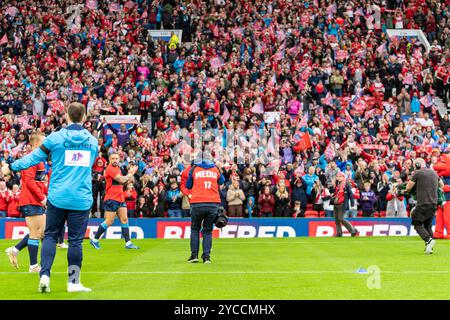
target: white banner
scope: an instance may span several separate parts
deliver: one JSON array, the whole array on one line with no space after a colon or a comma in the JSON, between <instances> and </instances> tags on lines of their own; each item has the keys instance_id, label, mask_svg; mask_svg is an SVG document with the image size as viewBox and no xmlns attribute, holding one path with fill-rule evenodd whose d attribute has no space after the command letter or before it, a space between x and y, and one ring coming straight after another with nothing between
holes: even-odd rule
<instances>
[{"instance_id":1,"label":"white banner","mask_svg":"<svg viewBox=\"0 0 450 320\"><path fill-rule=\"evenodd\" d=\"M427 39L422 30L418 29L386 29L386 32L389 38L394 37L406 37L408 40L412 38L417 38L425 47L428 53L431 47Z\"/></svg>"},{"instance_id":2,"label":"white banner","mask_svg":"<svg viewBox=\"0 0 450 320\"><path fill-rule=\"evenodd\" d=\"M182 41L182 30L176 29L167 29L165 30L150 30L150 34L154 40L162 40L168 42L170 42L169 41L171 37L171 33L174 32L177 36L179 40L180 44Z\"/></svg>"},{"instance_id":3,"label":"white banner","mask_svg":"<svg viewBox=\"0 0 450 320\"><path fill-rule=\"evenodd\" d=\"M139 124L140 122L140 115L101 115L100 118L101 122L104 118L108 124Z\"/></svg>"},{"instance_id":4,"label":"white banner","mask_svg":"<svg viewBox=\"0 0 450 320\"><path fill-rule=\"evenodd\" d=\"M278 112L265 112L264 115L264 121L267 123L273 123L280 120L280 113Z\"/></svg>"}]
</instances>

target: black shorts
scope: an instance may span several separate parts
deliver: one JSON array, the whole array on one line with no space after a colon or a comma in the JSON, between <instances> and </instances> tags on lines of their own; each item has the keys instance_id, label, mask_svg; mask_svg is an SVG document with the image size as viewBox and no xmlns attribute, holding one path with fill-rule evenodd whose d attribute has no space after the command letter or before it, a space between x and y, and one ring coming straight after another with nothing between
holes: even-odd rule
<instances>
[{"instance_id":1,"label":"black shorts","mask_svg":"<svg viewBox=\"0 0 450 320\"><path fill-rule=\"evenodd\" d=\"M26 205L20 207L20 211L22 215L23 218L33 216L42 215L45 213L45 209L43 206L33 205Z\"/></svg>"},{"instance_id":2,"label":"black shorts","mask_svg":"<svg viewBox=\"0 0 450 320\"><path fill-rule=\"evenodd\" d=\"M437 204L423 204L425 205L421 205L414 207L414 208L411 212L411 216L413 223L416 222L422 223L430 219L433 219L436 213L437 209Z\"/></svg>"},{"instance_id":3,"label":"black shorts","mask_svg":"<svg viewBox=\"0 0 450 320\"><path fill-rule=\"evenodd\" d=\"M106 200L104 203L104 210L108 212L117 212L117 210L121 207L125 207L126 209L126 202L121 202L113 200Z\"/></svg>"}]
</instances>

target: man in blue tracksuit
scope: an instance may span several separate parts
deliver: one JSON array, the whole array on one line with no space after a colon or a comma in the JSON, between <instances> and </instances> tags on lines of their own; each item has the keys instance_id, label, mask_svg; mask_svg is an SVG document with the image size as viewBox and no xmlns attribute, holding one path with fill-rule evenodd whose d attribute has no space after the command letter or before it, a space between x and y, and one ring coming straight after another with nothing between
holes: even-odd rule
<instances>
[{"instance_id":1,"label":"man in blue tracksuit","mask_svg":"<svg viewBox=\"0 0 450 320\"><path fill-rule=\"evenodd\" d=\"M45 232L41 254L41 266L39 292L50 292L50 273L55 255L58 236L67 221L69 246L68 251L68 268L69 278L67 292L88 292L92 290L84 287L80 282L80 274L82 263L82 242L86 232L90 209L93 203L92 192L91 169L98 153L98 141L82 126L86 112L85 107L79 103L72 103L68 108L68 126L48 136L40 148L35 149L32 153L10 165L11 170L18 171L28 168L46 160L51 153L52 160L52 173L49 186Z\"/></svg>"}]
</instances>

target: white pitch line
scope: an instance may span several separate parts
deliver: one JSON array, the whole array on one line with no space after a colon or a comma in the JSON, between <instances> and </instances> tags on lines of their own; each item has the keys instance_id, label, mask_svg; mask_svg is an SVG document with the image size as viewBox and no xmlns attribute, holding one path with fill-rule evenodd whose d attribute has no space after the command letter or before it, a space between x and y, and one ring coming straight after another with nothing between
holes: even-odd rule
<instances>
[{"instance_id":1,"label":"white pitch line","mask_svg":"<svg viewBox=\"0 0 450 320\"><path fill-rule=\"evenodd\" d=\"M357 271L343 271L323 270L315 271L301 270L299 271L219 271L215 272L189 271L155 271L129 272L125 271L109 272L96 272L82 271L81 274L100 274L115 275L113 274L122 275L165 275L188 274L199 274L203 275L212 274L250 274L248 275L257 274L262 274L266 275L271 274L357 274ZM385 271L381 270L380 273L401 274L450 274L450 270L429 270L407 271ZM0 272L0 275L16 275L18 274L23 275L27 274L30 275L34 275L33 273L25 272ZM67 272L52 272L52 274L67 274Z\"/></svg>"}]
</instances>

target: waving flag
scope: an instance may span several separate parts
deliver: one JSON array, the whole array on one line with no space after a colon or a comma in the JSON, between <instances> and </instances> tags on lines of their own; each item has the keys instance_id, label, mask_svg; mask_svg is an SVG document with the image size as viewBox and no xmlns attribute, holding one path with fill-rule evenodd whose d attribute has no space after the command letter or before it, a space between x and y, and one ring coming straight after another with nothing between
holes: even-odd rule
<instances>
[{"instance_id":1,"label":"waving flag","mask_svg":"<svg viewBox=\"0 0 450 320\"><path fill-rule=\"evenodd\" d=\"M385 42L379 46L376 50L380 55L384 54L387 50L386 49L386 42Z\"/></svg>"},{"instance_id":2,"label":"waving flag","mask_svg":"<svg viewBox=\"0 0 450 320\"><path fill-rule=\"evenodd\" d=\"M305 127L308 125L307 123L309 119L309 115L310 114L306 113L302 116L301 120L298 125L300 128Z\"/></svg>"},{"instance_id":3,"label":"waving flag","mask_svg":"<svg viewBox=\"0 0 450 320\"><path fill-rule=\"evenodd\" d=\"M198 112L200 108L199 105L200 107L200 99L198 99L194 101L190 106L190 111L193 112Z\"/></svg>"},{"instance_id":4,"label":"waving flag","mask_svg":"<svg viewBox=\"0 0 450 320\"><path fill-rule=\"evenodd\" d=\"M210 62L211 67L215 68L218 69L216 68L221 68L224 64L224 62L222 58L218 57L215 57L211 59Z\"/></svg>"},{"instance_id":5,"label":"waving flag","mask_svg":"<svg viewBox=\"0 0 450 320\"><path fill-rule=\"evenodd\" d=\"M90 47L86 47L86 49L85 49L79 53L82 55L88 55L90 52Z\"/></svg>"},{"instance_id":6,"label":"waving flag","mask_svg":"<svg viewBox=\"0 0 450 320\"><path fill-rule=\"evenodd\" d=\"M254 113L260 114L264 113L264 108L262 103L255 103L251 109L250 111Z\"/></svg>"},{"instance_id":7,"label":"waving flag","mask_svg":"<svg viewBox=\"0 0 450 320\"><path fill-rule=\"evenodd\" d=\"M8 39L6 34L1 38L0 43L0 45L6 44L8 43Z\"/></svg>"},{"instance_id":8,"label":"waving flag","mask_svg":"<svg viewBox=\"0 0 450 320\"><path fill-rule=\"evenodd\" d=\"M118 3L113 2L109 4L109 11L112 12L119 12L120 10L120 4Z\"/></svg>"},{"instance_id":9,"label":"waving flag","mask_svg":"<svg viewBox=\"0 0 450 320\"><path fill-rule=\"evenodd\" d=\"M96 10L98 6L98 4L97 0L86 0L86 6L87 8L92 10Z\"/></svg>"},{"instance_id":10,"label":"waving flag","mask_svg":"<svg viewBox=\"0 0 450 320\"><path fill-rule=\"evenodd\" d=\"M419 100L425 107L428 107L432 105L433 103L433 101L431 95L428 94L424 96Z\"/></svg>"},{"instance_id":11,"label":"waving flag","mask_svg":"<svg viewBox=\"0 0 450 320\"><path fill-rule=\"evenodd\" d=\"M222 121L224 122L228 121L228 120L230 117L231 116L229 111L227 107L225 105L224 110L222 117Z\"/></svg>"},{"instance_id":12,"label":"waving flag","mask_svg":"<svg viewBox=\"0 0 450 320\"><path fill-rule=\"evenodd\" d=\"M19 12L18 8L13 6L10 7L5 10L6 14L7 14L12 17L15 17Z\"/></svg>"},{"instance_id":13,"label":"waving flag","mask_svg":"<svg viewBox=\"0 0 450 320\"><path fill-rule=\"evenodd\" d=\"M58 66L58 67L63 68L65 69L67 66L67 64L65 60L59 57L57 58Z\"/></svg>"},{"instance_id":14,"label":"waving flag","mask_svg":"<svg viewBox=\"0 0 450 320\"><path fill-rule=\"evenodd\" d=\"M46 94L46 99L49 100L56 100L58 97L58 91L56 90L53 91Z\"/></svg>"},{"instance_id":15,"label":"waving flag","mask_svg":"<svg viewBox=\"0 0 450 320\"><path fill-rule=\"evenodd\" d=\"M312 145L311 140L309 134L305 132L298 133L300 138L296 144L293 148L294 152L298 153L299 152L312 148Z\"/></svg>"},{"instance_id":16,"label":"waving flag","mask_svg":"<svg viewBox=\"0 0 450 320\"><path fill-rule=\"evenodd\" d=\"M333 160L336 155L336 154L331 142L330 142L326 148L324 152L325 158L329 161Z\"/></svg>"}]
</instances>

